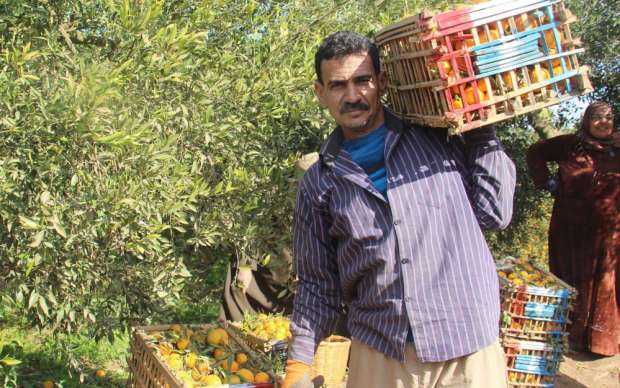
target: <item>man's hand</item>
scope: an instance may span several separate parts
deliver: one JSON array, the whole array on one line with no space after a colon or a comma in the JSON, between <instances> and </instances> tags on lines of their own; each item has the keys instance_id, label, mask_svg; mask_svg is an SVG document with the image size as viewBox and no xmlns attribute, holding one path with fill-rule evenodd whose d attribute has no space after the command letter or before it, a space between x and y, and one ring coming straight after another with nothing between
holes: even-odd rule
<instances>
[{"instance_id":1,"label":"man's hand","mask_svg":"<svg viewBox=\"0 0 620 388\"><path fill-rule=\"evenodd\" d=\"M463 133L462 138L465 143L465 145L469 147L487 143L490 141L496 140L496 130L494 125L487 125L482 127L481 127L470 130Z\"/></svg>"},{"instance_id":2,"label":"man's hand","mask_svg":"<svg viewBox=\"0 0 620 388\"><path fill-rule=\"evenodd\" d=\"M310 375L310 370L311 366L300 361L294 360L287 360L286 365L285 374L285 378L281 386L283 388L304 388L311 384Z\"/></svg>"}]
</instances>

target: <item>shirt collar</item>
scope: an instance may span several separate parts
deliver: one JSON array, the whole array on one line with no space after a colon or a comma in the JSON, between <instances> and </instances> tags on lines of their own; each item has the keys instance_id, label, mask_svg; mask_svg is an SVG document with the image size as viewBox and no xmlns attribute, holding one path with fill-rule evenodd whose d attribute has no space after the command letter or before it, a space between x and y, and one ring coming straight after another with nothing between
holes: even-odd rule
<instances>
[{"instance_id":1,"label":"shirt collar","mask_svg":"<svg viewBox=\"0 0 620 388\"><path fill-rule=\"evenodd\" d=\"M332 166L340 152L344 138L343 132L341 127L337 126L334 130L328 137L321 147L319 155L321 162L329 166ZM389 109L385 107L384 108L385 123L388 129L400 134L407 128L405 122Z\"/></svg>"}]
</instances>

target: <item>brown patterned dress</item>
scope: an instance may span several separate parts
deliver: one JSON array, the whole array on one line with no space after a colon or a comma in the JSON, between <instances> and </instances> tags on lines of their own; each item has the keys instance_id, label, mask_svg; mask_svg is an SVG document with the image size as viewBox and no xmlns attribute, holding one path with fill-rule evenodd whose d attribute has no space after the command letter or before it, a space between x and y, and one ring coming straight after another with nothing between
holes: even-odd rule
<instances>
[{"instance_id":1,"label":"brown patterned dress","mask_svg":"<svg viewBox=\"0 0 620 388\"><path fill-rule=\"evenodd\" d=\"M602 355L613 355L619 353L620 347L620 296L619 270L620 256L620 149L611 147L600 150L594 150L583 146L577 134L559 136L536 143L527 152L527 162L530 174L537 188L543 188L550 177L548 162L558 162L558 192L554 203L549 232L549 265L552 272L576 288L579 293L571 329L571 340L578 346Z\"/></svg>"}]
</instances>

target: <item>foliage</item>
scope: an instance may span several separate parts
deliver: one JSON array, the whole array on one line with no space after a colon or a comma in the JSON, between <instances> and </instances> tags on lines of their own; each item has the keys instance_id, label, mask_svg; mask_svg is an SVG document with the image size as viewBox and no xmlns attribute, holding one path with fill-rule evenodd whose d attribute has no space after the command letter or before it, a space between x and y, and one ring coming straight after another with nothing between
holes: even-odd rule
<instances>
[{"instance_id":1,"label":"foliage","mask_svg":"<svg viewBox=\"0 0 620 388\"><path fill-rule=\"evenodd\" d=\"M568 0L567 3L578 18L578 22L574 24L576 34L582 38L586 52L582 57L583 62L591 67L591 78L597 89L590 99L602 99L612 104L617 118L620 113L620 58L618 54L620 50L620 41L618 37L620 33L620 3L616 0L595 0L591 1L577 0Z\"/></svg>"},{"instance_id":2,"label":"foliage","mask_svg":"<svg viewBox=\"0 0 620 388\"><path fill-rule=\"evenodd\" d=\"M26 330L10 326L0 329L0 350L0 368L0 386L12 388L41 386L41 382L52 379L58 387L122 387L127 377L125 370L126 366L125 360L128 350L128 335L124 333L119 333L117 340L111 343L106 340L94 341L88 336L74 334L53 336L48 333L35 330ZM13 365L8 371L2 364L2 357L19 360L19 364ZM95 377L95 371L100 369L107 371L105 378L99 378Z\"/></svg>"},{"instance_id":3,"label":"foliage","mask_svg":"<svg viewBox=\"0 0 620 388\"><path fill-rule=\"evenodd\" d=\"M212 300L223 281L225 265L230 258L270 266L289 243L294 191L293 162L303 153L317 150L332 125L326 113L317 107L312 92L314 50L325 35L338 29L352 29L371 35L378 29L424 7L447 7L451 1L360 1L148 0L44 1L0 0L0 252L1 314L15 316L53 332L89 332L97 337L122 332L130 324L177 319L192 310L177 307ZM522 157L524 148L536 139L526 119L500 129L505 145L519 166L519 185L515 218L510 230L489 235L494 252L545 257L544 242L551 199L534 191L526 176ZM583 17L584 40L591 48L598 39L605 49L588 51L585 62L613 61L618 34L601 34L599 22L608 16L596 1L581 8L576 0L571 2ZM618 85L614 67L601 67L594 78L604 95ZM214 312L208 307L191 316L191 320ZM213 272L219 279L202 280Z\"/></svg>"},{"instance_id":4,"label":"foliage","mask_svg":"<svg viewBox=\"0 0 620 388\"><path fill-rule=\"evenodd\" d=\"M547 234L549 218L551 213L552 199L549 194L536 190L530 178L529 180L525 158L525 150L538 139L532 125L530 117L525 117L503 125L498 134L507 153L515 163L517 176L517 183L515 192L514 213L510 227L503 231L486 232L488 242L495 257L499 258L507 256L526 257L546 266L547 254Z\"/></svg>"}]
</instances>

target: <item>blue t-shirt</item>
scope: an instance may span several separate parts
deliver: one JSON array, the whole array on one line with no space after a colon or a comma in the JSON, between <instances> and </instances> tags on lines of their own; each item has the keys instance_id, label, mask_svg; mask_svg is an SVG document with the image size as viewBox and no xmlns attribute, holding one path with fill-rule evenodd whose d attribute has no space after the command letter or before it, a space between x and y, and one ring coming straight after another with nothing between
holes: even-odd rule
<instances>
[{"instance_id":1,"label":"blue t-shirt","mask_svg":"<svg viewBox=\"0 0 620 388\"><path fill-rule=\"evenodd\" d=\"M386 170L384 160L384 151L385 139L388 131L387 126L384 124L363 137L351 140L344 140L342 146L351 156L352 160L360 166L368 175L374 187L386 198L387 188Z\"/></svg>"}]
</instances>

